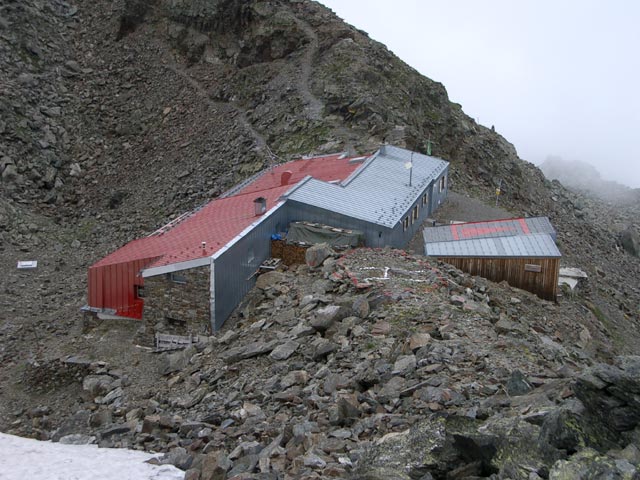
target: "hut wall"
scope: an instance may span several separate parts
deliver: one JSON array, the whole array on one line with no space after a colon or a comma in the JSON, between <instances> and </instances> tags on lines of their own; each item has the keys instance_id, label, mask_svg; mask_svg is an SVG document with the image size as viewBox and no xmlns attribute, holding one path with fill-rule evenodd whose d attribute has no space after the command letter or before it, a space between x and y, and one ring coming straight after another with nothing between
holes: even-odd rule
<instances>
[{"instance_id":1,"label":"hut wall","mask_svg":"<svg viewBox=\"0 0 640 480\"><path fill-rule=\"evenodd\" d=\"M417 201L412 204L400 221L393 229L387 238L387 245L397 248L404 248L417 232L421 230L424 221L432 215L446 197L447 190L439 191L439 179L430 184L421 194ZM417 219L414 214L414 210L417 206Z\"/></svg>"},{"instance_id":2,"label":"hut wall","mask_svg":"<svg viewBox=\"0 0 640 480\"><path fill-rule=\"evenodd\" d=\"M88 305L96 310L105 312L124 317L142 319L143 301L137 294L137 289L144 286L143 277L138 273L154 259L149 258L89 268L88 281Z\"/></svg>"},{"instance_id":3,"label":"hut wall","mask_svg":"<svg viewBox=\"0 0 640 480\"><path fill-rule=\"evenodd\" d=\"M488 258L466 257L457 257L455 258L440 258L440 260L450 264L470 274L484 277L495 282L506 281L512 286L529 291L546 300L555 300L557 295L557 287L560 258ZM533 270L539 269L539 272Z\"/></svg>"},{"instance_id":4,"label":"hut wall","mask_svg":"<svg viewBox=\"0 0 640 480\"><path fill-rule=\"evenodd\" d=\"M440 177L437 178L431 185L431 200L430 207L431 213L435 211L447 197L449 186L449 167L447 167ZM443 176L445 178L444 183L444 187L441 191L440 187Z\"/></svg>"},{"instance_id":5,"label":"hut wall","mask_svg":"<svg viewBox=\"0 0 640 480\"><path fill-rule=\"evenodd\" d=\"M160 332L180 335L195 334L208 334L210 330L210 311L209 307L210 277L210 265L198 267L145 278L144 295L144 319L150 332L155 331L157 325L162 325Z\"/></svg>"},{"instance_id":6,"label":"hut wall","mask_svg":"<svg viewBox=\"0 0 640 480\"><path fill-rule=\"evenodd\" d=\"M281 231L287 226L285 208L279 208L241 237L227 249L214 259L213 268L213 279L214 283L211 301L212 305L211 325L214 331L218 331L227 319L255 284L257 271L260 265L267 259L271 257L271 235Z\"/></svg>"}]
</instances>

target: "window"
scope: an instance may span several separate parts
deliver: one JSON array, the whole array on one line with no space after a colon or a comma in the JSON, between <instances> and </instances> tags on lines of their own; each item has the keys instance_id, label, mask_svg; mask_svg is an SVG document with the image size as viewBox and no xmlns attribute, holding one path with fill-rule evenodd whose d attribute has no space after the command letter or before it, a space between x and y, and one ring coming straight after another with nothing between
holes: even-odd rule
<instances>
[{"instance_id":1,"label":"window","mask_svg":"<svg viewBox=\"0 0 640 480\"><path fill-rule=\"evenodd\" d=\"M181 284L187 284L187 277L176 272L173 272L168 274L168 278L172 283Z\"/></svg>"},{"instance_id":2,"label":"window","mask_svg":"<svg viewBox=\"0 0 640 480\"><path fill-rule=\"evenodd\" d=\"M446 175L443 175L440 179L440 186L439 191L442 192L446 187Z\"/></svg>"},{"instance_id":3,"label":"window","mask_svg":"<svg viewBox=\"0 0 640 480\"><path fill-rule=\"evenodd\" d=\"M187 322L183 319L172 316L165 316L165 320L169 325L178 326L185 326Z\"/></svg>"},{"instance_id":4,"label":"window","mask_svg":"<svg viewBox=\"0 0 640 480\"><path fill-rule=\"evenodd\" d=\"M415 205L413 209L412 216L412 223L414 223L418 218L419 206L417 205Z\"/></svg>"},{"instance_id":5,"label":"window","mask_svg":"<svg viewBox=\"0 0 640 480\"><path fill-rule=\"evenodd\" d=\"M144 286L139 285L136 285L134 286L135 290L135 298L144 298Z\"/></svg>"},{"instance_id":6,"label":"window","mask_svg":"<svg viewBox=\"0 0 640 480\"><path fill-rule=\"evenodd\" d=\"M429 194L425 193L422 198L422 205L425 206L428 204L428 195Z\"/></svg>"},{"instance_id":7,"label":"window","mask_svg":"<svg viewBox=\"0 0 640 480\"><path fill-rule=\"evenodd\" d=\"M410 219L408 215L403 221L403 231L406 231L409 227L409 223Z\"/></svg>"}]
</instances>

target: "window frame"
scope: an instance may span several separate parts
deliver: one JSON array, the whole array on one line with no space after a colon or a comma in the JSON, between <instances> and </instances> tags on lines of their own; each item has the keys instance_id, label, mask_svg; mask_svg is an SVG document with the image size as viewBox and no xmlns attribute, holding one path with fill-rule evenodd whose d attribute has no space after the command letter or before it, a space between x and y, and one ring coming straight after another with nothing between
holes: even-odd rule
<instances>
[{"instance_id":1,"label":"window frame","mask_svg":"<svg viewBox=\"0 0 640 480\"><path fill-rule=\"evenodd\" d=\"M443 175L440 179L439 186L439 192L441 192L445 190L446 188L446 183L447 175Z\"/></svg>"},{"instance_id":2,"label":"window frame","mask_svg":"<svg viewBox=\"0 0 640 480\"><path fill-rule=\"evenodd\" d=\"M188 283L187 280L186 276L183 275L177 272L169 272L167 275L169 282L179 285L184 285Z\"/></svg>"}]
</instances>

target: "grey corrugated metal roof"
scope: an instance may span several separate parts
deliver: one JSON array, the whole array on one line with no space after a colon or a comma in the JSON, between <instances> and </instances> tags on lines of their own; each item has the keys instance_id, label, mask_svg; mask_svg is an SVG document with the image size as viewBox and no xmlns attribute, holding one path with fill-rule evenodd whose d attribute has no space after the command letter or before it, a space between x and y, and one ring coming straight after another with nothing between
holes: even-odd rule
<instances>
[{"instance_id":1,"label":"grey corrugated metal roof","mask_svg":"<svg viewBox=\"0 0 640 480\"><path fill-rule=\"evenodd\" d=\"M428 227L423 230L423 237L426 243L449 241L467 240L474 238L490 238L508 236L544 233L549 234L554 240L556 237L556 232L547 217L529 217L527 218L517 218L482 222L478 222L455 224L438 227Z\"/></svg>"},{"instance_id":2,"label":"grey corrugated metal roof","mask_svg":"<svg viewBox=\"0 0 640 480\"><path fill-rule=\"evenodd\" d=\"M287 194L289 199L391 228L398 223L433 179L437 179L446 169L449 162L436 158L417 153L413 153L412 187L409 186L409 171L404 165L411 160L412 152L401 148L385 145L348 178L342 184L332 184L314 179L310 179Z\"/></svg>"},{"instance_id":3,"label":"grey corrugated metal roof","mask_svg":"<svg viewBox=\"0 0 640 480\"><path fill-rule=\"evenodd\" d=\"M525 220L530 229L531 233L546 233L550 235L556 241L557 234L548 217L529 217L524 219Z\"/></svg>"},{"instance_id":4,"label":"grey corrugated metal roof","mask_svg":"<svg viewBox=\"0 0 640 480\"><path fill-rule=\"evenodd\" d=\"M553 257L562 257L555 243L549 233L536 234L483 238L477 238L465 240L434 242L425 244L425 255L433 257Z\"/></svg>"}]
</instances>

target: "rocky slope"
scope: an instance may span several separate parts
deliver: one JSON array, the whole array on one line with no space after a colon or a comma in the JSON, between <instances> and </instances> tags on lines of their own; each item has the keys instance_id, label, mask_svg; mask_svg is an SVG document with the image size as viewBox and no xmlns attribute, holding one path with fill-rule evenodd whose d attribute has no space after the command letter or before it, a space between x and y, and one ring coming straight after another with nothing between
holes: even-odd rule
<instances>
[{"instance_id":1,"label":"rocky slope","mask_svg":"<svg viewBox=\"0 0 640 480\"><path fill-rule=\"evenodd\" d=\"M577 471L618 473L623 478L637 478L640 467L638 381L640 357L619 357L613 366L593 362L611 360L612 348L596 316L580 314L578 305L545 303L528 293L468 276L445 264L433 265L399 251L362 249L339 257L319 248L314 257L322 262L319 268L300 267L263 274L232 326L216 337L202 338L199 344L174 353L136 355L110 365L99 361L100 354L90 338L79 339L74 351L81 354L61 361L30 363L19 379L27 392L67 400L76 412L65 419L48 404L14 411L10 432L62 441L168 451L164 460L187 470L187 478L315 478L342 477L375 479L424 478L584 478ZM145 388L135 378L147 368Z\"/></svg>"},{"instance_id":2,"label":"rocky slope","mask_svg":"<svg viewBox=\"0 0 640 480\"><path fill-rule=\"evenodd\" d=\"M0 428L34 436L86 433L112 444L161 449L193 448L192 463L213 451L225 452L227 472L246 456L259 454L256 444L232 453L244 441L270 446L251 470L321 474L327 467L341 477L387 433L399 433L417 424L417 418L446 410L461 415L486 401L510 418L520 419L526 406L508 403L500 389L516 369L537 394L550 387L552 402L566 402L559 393L589 365L639 351L640 261L626 250L637 236L640 214L637 202L616 207L567 190L518 157L514 147L497 133L477 124L448 99L443 85L423 77L361 31L344 23L323 6L309 1L87 0L0 1L0 306ZM214 196L264 166L303 154L344 150L373 151L383 140L423 151L429 138L436 142L434 153L452 162L452 186L455 191L492 203L496 183L502 179L500 205L514 214L549 215L556 227L565 265L578 267L590 274L587 284L555 305L446 270L440 272L447 282L416 298L412 282L386 306L375 306L376 288L367 294L374 311L364 321L342 320L334 333L309 326L319 307L341 304L356 293L317 272L283 275L292 283L256 292L256 303L227 339L215 338L181 357L185 365L165 380L157 370L158 357L135 345L136 324L84 325L78 309L84 304L86 268L104 254ZM229 350L243 357L249 344L261 351L290 341L300 344L289 362L261 355L219 368ZM506 466L484 458L463 459L453 450L451 460L442 460L449 470L472 464L469 475L487 475ZM332 424L332 405L351 411L334 393L342 389L359 414L350 425ZM430 334L430 346L420 354L404 344L408 331ZM613 444L583 443L597 450L580 453L616 463ZM328 371L350 379L343 388L323 390ZM554 451L535 464L541 477L563 456ZM17 260L38 259L38 270L17 271ZM272 396L298 386L301 392L283 400ZM365 365L374 379L352 381ZM400 374L392 370L400 357L410 366ZM319 281L330 290L322 294L307 285ZM294 312L294 318L274 319L283 309ZM202 428L182 427L185 420L203 422ZM313 294L322 297L301 307L303 297ZM314 352L322 343L331 350L317 358ZM281 380L293 372L294 382L283 389ZM300 340L295 328L300 323L309 334ZM494 410L476 416L481 422L494 417ZM442 467L431 467L433 478L442 478ZM476 377L482 379L477 393L470 385ZM581 396L587 414L594 403ZM626 442L618 431L615 442L619 448ZM68 355L93 361L68 362ZM262 421L264 430L246 432ZM405 393L423 380L432 382ZM323 442L341 443L337 451ZM618 398L616 408L629 404ZM421 270L415 265L398 270Z\"/></svg>"}]
</instances>

